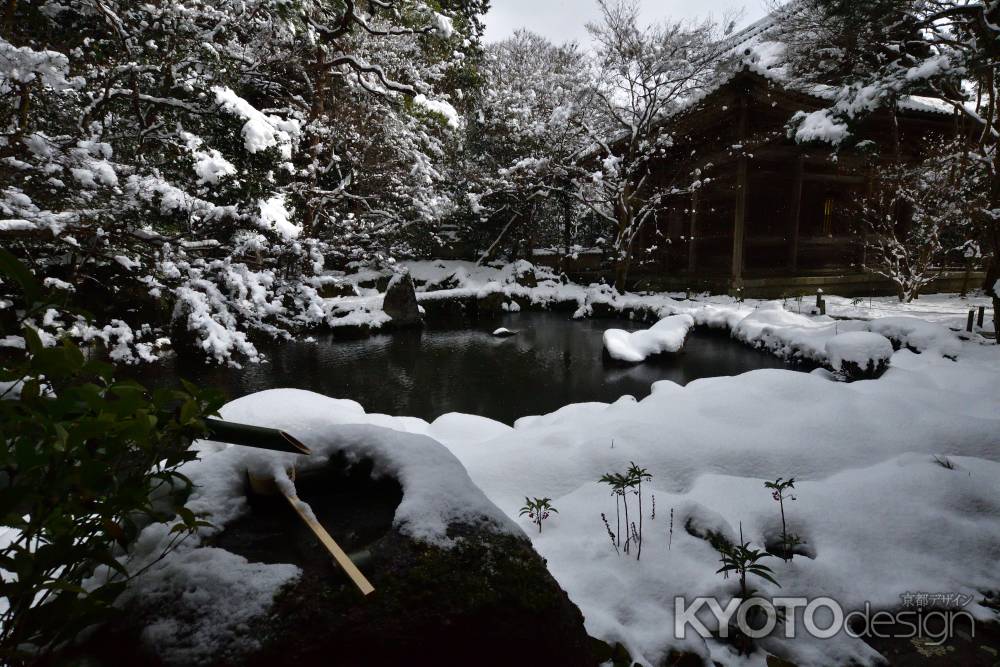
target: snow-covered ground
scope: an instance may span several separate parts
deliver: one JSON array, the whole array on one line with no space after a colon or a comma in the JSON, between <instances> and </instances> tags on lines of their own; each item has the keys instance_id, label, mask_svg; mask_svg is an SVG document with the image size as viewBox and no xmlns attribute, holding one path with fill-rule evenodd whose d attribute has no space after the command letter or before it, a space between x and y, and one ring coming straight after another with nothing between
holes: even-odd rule
<instances>
[{"instance_id":1,"label":"snow-covered ground","mask_svg":"<svg viewBox=\"0 0 1000 667\"><path fill-rule=\"evenodd\" d=\"M558 511L539 536L523 524L556 577L585 614L589 632L606 640L620 640L642 661L657 665L671 646L685 645L672 639L674 595L731 597L736 585L716 574L720 557L706 541L688 535L684 527L690 517L735 539L739 530L759 548L780 529L779 509L763 482L780 477L795 477L797 500L786 505L791 530L803 538L816 558L768 559L782 588L757 580L754 584L764 595L830 595L852 609L869 601L878 608L899 608L901 594L916 591L981 594L1000 585L995 564L1000 525L1000 349L968 344L957 362L903 350L894 354L892 367L882 379L848 384L831 381L825 374L762 369L738 377L697 380L685 387L658 382L651 397L639 402L625 398L611 405L571 405L551 415L520 420L513 429L486 442L445 441L489 497L513 517L524 495L551 497ZM614 553L599 515L604 512L614 521L615 502L598 478L606 472L622 471L633 461L652 472L650 491L656 495L657 519L647 521L641 562ZM765 641L764 647L799 664L827 665L875 658L862 641L841 636L818 643L807 639ZM691 640L685 646L727 664L740 663L725 648ZM993 618L993 612L973 604L968 608L983 618ZM955 469L942 467L934 457L953 462ZM674 511L672 545L670 535L670 510Z\"/></svg>"},{"instance_id":2,"label":"snow-covered ground","mask_svg":"<svg viewBox=\"0 0 1000 667\"><path fill-rule=\"evenodd\" d=\"M223 411L228 418L285 428L314 448L378 453L403 480L404 491L439 479L502 529L518 521L585 617L588 632L608 642L622 642L640 664L659 664L671 649L690 650L726 665L765 665L764 652L740 658L726 645L689 633L684 640L673 638L675 596L717 596L723 605L737 592L736 580L718 575L719 554L705 539L689 533L713 530L735 541L740 533L757 548L773 542L781 527L779 509L764 481L795 477L794 499L784 501L790 531L802 538L806 554L788 561L766 558L781 588L752 576L750 584L765 596L832 596L847 608L898 609L907 592L954 593L973 596L966 609L980 619L996 619L994 611L980 604L985 591L1000 590L997 550L1000 538L1000 348L975 335L962 339L946 327L964 323L964 314L975 301L946 295L922 297L919 304L901 305L890 299L861 303L827 296L830 315L863 318L846 320L811 315L797 302L739 302L726 298L685 300L665 295L618 295L601 286L581 287L547 280L528 288L510 281L513 271L496 271L424 297L460 290L502 292L539 302L575 299L581 316L597 304L624 310L643 309L661 316L689 315L696 324L728 328L734 337L784 356L800 356L823 362L846 354L834 338L848 332L875 332L844 343L850 356L862 347L877 356L887 354L881 334L898 344L887 373L878 380L839 383L829 371L758 370L739 376L696 380L685 386L659 381L646 399L569 405L551 414L521 418L511 427L479 416L447 414L429 423L419 419L366 414L360 405L285 389L240 399ZM600 476L622 471L633 462L647 469L653 478L644 484L642 560L615 552L601 517L603 512L615 526L616 501ZM779 630L760 647L803 666L874 662L878 656L862 641L842 633L821 641L804 635L785 640ZM224 514L245 509L231 477L235 452L208 446L192 477L203 484L197 509L219 509ZM457 506L445 496L432 494L404 498L396 520L428 540ZM518 514L526 496L551 498L556 509L540 533ZM447 269L410 266L417 282L448 278ZM507 518L475 499L465 482L469 477ZM443 468L434 473L415 451L430 452ZM455 458L434 451L433 440L443 444ZM295 574L278 570L270 575L278 582ZM372 305L378 296L355 297ZM638 499L630 497L633 522Z\"/></svg>"}]
</instances>

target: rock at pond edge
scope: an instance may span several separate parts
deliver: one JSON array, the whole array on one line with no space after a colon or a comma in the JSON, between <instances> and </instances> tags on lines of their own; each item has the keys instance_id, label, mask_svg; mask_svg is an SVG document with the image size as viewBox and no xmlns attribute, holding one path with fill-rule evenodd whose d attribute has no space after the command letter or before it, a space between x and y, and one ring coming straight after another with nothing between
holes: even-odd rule
<instances>
[{"instance_id":1,"label":"rock at pond edge","mask_svg":"<svg viewBox=\"0 0 1000 667\"><path fill-rule=\"evenodd\" d=\"M394 275L387 287L383 302L383 311L391 318L393 327L421 325L422 320L412 279L407 272Z\"/></svg>"}]
</instances>

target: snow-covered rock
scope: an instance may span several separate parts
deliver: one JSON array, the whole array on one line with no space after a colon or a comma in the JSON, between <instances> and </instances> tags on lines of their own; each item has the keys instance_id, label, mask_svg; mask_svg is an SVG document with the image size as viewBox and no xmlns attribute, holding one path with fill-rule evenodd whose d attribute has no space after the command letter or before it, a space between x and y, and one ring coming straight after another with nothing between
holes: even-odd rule
<instances>
[{"instance_id":1,"label":"snow-covered rock","mask_svg":"<svg viewBox=\"0 0 1000 667\"><path fill-rule=\"evenodd\" d=\"M888 367L893 354L892 342L884 336L872 332L856 331L837 335L826 342L826 351L830 365L835 372L853 380L880 377Z\"/></svg>"},{"instance_id":2,"label":"snow-covered rock","mask_svg":"<svg viewBox=\"0 0 1000 667\"><path fill-rule=\"evenodd\" d=\"M412 279L408 273L397 273L392 278L387 287L383 302L382 309L395 326L406 326L418 324L422 321Z\"/></svg>"},{"instance_id":3,"label":"snow-covered rock","mask_svg":"<svg viewBox=\"0 0 1000 667\"><path fill-rule=\"evenodd\" d=\"M373 462L373 476L395 478L403 491L391 528L401 539L446 552L462 541L451 532L457 525L482 537L523 540L523 531L480 492L456 457L435 440L421 433L433 430L426 421L366 414L360 404L293 389L265 391L238 399L221 408L221 417L234 422L286 429L314 452L306 457L226 445L209 441L195 443L201 458L182 467L195 486L187 506L213 524L157 562L157 558L171 538L167 524L153 524L144 530L131 557L131 567L136 570L149 563L149 570L131 582L120 603L143 616L143 641L171 665L200 664L258 649L259 638L250 629L259 626L277 594L285 587L297 583L302 571L295 564L253 563L243 557L215 547L207 542L250 511L244 483L247 470L261 476L274 476L279 486L295 486L286 472L294 466L300 476L321 471L335 458L342 457L351 463L367 460ZM510 427L476 428L476 417L453 416L441 419L440 430L455 437L473 430L495 435ZM392 424L392 429L373 424Z\"/></svg>"},{"instance_id":4,"label":"snow-covered rock","mask_svg":"<svg viewBox=\"0 0 1000 667\"><path fill-rule=\"evenodd\" d=\"M605 349L612 358L621 361L632 363L642 362L649 356L666 352L677 352L683 347L687 334L694 325L694 318L687 314L665 317L648 329L631 332L618 329L605 330L603 337Z\"/></svg>"},{"instance_id":5,"label":"snow-covered rock","mask_svg":"<svg viewBox=\"0 0 1000 667\"><path fill-rule=\"evenodd\" d=\"M510 532L514 526L488 501L471 481L459 461L436 441L419 433L405 433L368 425L371 421L358 403L330 398L307 391L291 389L277 389L255 393L230 402L220 411L223 418L235 422L279 428L293 434L314 452L308 459L230 447L211 458L212 480L218 480L220 466L228 470L252 467L283 477L286 466L294 462L302 473L322 466L335 454L342 453L354 460L369 458L375 462L375 474L393 476L403 487L403 499L396 512L394 525L410 537L441 545L448 545L447 526L452 523L487 524L493 531ZM212 494L211 500L205 503L205 510L228 505L233 491L231 487L208 483L202 495ZM415 419L418 428L424 429L427 423Z\"/></svg>"},{"instance_id":6,"label":"snow-covered rock","mask_svg":"<svg viewBox=\"0 0 1000 667\"><path fill-rule=\"evenodd\" d=\"M496 337L509 337L514 336L518 333L508 329L504 327L499 327L492 332L492 335Z\"/></svg>"}]
</instances>

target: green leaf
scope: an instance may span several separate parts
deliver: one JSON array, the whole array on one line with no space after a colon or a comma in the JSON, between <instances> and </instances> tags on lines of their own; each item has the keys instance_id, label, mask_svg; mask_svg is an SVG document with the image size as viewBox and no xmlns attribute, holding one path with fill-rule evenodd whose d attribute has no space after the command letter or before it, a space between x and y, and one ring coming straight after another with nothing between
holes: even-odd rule
<instances>
[{"instance_id":1,"label":"green leaf","mask_svg":"<svg viewBox=\"0 0 1000 667\"><path fill-rule=\"evenodd\" d=\"M29 306L42 301L42 287L30 270L8 251L0 248L0 274L10 278L19 285Z\"/></svg>"}]
</instances>

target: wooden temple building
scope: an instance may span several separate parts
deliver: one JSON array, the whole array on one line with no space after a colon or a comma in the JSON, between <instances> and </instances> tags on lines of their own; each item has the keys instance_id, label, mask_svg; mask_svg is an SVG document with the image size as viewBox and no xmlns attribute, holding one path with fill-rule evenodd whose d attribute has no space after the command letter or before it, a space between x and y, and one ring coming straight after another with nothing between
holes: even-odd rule
<instances>
[{"instance_id":1,"label":"wooden temple building","mask_svg":"<svg viewBox=\"0 0 1000 667\"><path fill-rule=\"evenodd\" d=\"M790 138L786 126L795 113L829 108L833 92L828 86L791 86L777 73L754 61L749 47L737 57L737 65L701 98L662 122L676 144L653 169L652 188L683 193L671 196L652 224L647 223L636 242L628 287L634 289L740 291L747 296L776 297L802 295L822 289L844 295L894 294L893 285L866 268L866 237L851 206L874 186L879 168L889 162L919 160L930 140L952 137L966 130L952 104L942 99L911 96L899 98L895 116L888 107L876 111L851 130L856 147L834 151L830 143L801 144ZM952 271L944 267L932 291L955 291L979 285L983 275L968 272L960 259ZM594 257L580 260L578 278L594 277ZM689 188L693 172L699 174L700 187Z\"/></svg>"},{"instance_id":2,"label":"wooden temple building","mask_svg":"<svg viewBox=\"0 0 1000 667\"><path fill-rule=\"evenodd\" d=\"M698 168L703 183L692 192L674 196L667 208L642 230L636 249L636 283L670 289L710 289L717 292L739 289L760 296L791 295L826 287L841 294L891 293L893 288L866 269L864 232L857 224L852 205L873 187L879 166L893 160L916 160L929 138L951 136L960 131L958 118L949 103L926 98L901 99L895 121L887 108L873 113L853 132L872 149L850 149L833 153L829 144L802 145L787 136L786 125L796 111L813 111L829 105L829 98L786 88L765 73L744 66L689 109L670 119L669 126L678 145L659 167L654 187L672 189ZM962 282L964 271L943 272L943 282ZM943 284L940 289L959 288Z\"/></svg>"}]
</instances>

